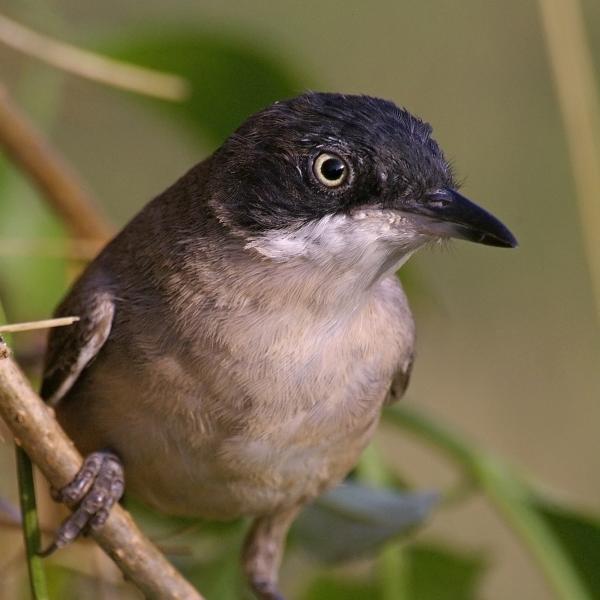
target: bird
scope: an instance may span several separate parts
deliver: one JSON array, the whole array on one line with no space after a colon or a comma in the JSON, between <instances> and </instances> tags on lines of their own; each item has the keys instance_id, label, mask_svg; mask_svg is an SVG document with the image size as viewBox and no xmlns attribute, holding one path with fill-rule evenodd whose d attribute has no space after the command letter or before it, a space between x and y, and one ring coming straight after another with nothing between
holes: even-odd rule
<instances>
[{"instance_id":1,"label":"bird","mask_svg":"<svg viewBox=\"0 0 600 600\"><path fill-rule=\"evenodd\" d=\"M461 194L451 165L432 135L432 126L392 102L365 95L310 92L275 103L249 117L211 156L193 167L165 191L148 203L83 271L57 309L56 316L77 315L81 319L70 327L50 331L40 395L56 410L58 420L86 458L74 481L53 493L56 500L77 504L75 512L58 528L52 550L71 542L85 529L101 527L125 491L162 513L222 520L250 517L253 521L241 551L243 568L250 587L260 600L282 600L277 577L288 529L301 508L345 478L374 434L384 406L401 398L408 384L414 357L415 330L410 308L396 272L421 247L454 238L500 247L516 247L516 237L496 218Z\"/></svg>"}]
</instances>

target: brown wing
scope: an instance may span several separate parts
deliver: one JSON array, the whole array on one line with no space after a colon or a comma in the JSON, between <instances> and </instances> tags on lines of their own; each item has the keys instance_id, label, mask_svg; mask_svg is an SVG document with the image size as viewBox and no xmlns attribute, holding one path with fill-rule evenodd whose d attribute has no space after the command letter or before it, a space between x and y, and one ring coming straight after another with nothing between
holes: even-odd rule
<instances>
[{"instance_id":1,"label":"brown wing","mask_svg":"<svg viewBox=\"0 0 600 600\"><path fill-rule=\"evenodd\" d=\"M411 353L408 359L396 373L392 381L385 403L386 406L398 401L404 394L408 386L414 360L414 354Z\"/></svg>"},{"instance_id":2,"label":"brown wing","mask_svg":"<svg viewBox=\"0 0 600 600\"><path fill-rule=\"evenodd\" d=\"M110 332L114 313L114 304L111 295L103 290L86 293L72 293L57 309L56 316L77 316L81 319L72 326L51 329L49 337L42 384L40 394L50 405L55 405L60 401L73 385L83 370L97 354L105 342Z\"/></svg>"}]
</instances>

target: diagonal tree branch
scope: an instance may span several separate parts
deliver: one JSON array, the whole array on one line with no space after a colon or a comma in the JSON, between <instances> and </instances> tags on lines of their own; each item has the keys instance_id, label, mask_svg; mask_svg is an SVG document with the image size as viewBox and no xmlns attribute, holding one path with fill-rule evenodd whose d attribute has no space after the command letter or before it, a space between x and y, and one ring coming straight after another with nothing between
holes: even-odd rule
<instances>
[{"instance_id":1,"label":"diagonal tree branch","mask_svg":"<svg viewBox=\"0 0 600 600\"><path fill-rule=\"evenodd\" d=\"M7 345L0 340L0 415L14 435L16 441L27 453L54 487L61 488L72 480L82 463L81 457L54 417L53 412L36 394L17 365L10 357ZM203 600L202 596L184 579L153 544L143 536L128 513L118 505L113 508L109 518L101 530L92 534L97 542L116 563L127 578L133 582L147 597L164 600Z\"/></svg>"},{"instance_id":2,"label":"diagonal tree branch","mask_svg":"<svg viewBox=\"0 0 600 600\"><path fill-rule=\"evenodd\" d=\"M5 88L0 85L0 143L13 161L34 182L44 195L50 205L61 218L74 236L84 238L105 241L111 234L111 229L106 220L101 216L90 197L74 173L30 122L26 116L12 102Z\"/></svg>"}]
</instances>

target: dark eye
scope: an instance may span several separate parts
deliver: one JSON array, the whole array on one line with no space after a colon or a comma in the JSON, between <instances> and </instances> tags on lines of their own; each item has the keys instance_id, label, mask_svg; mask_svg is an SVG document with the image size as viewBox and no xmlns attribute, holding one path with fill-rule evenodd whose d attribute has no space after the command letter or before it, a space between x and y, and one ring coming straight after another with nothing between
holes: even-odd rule
<instances>
[{"instance_id":1,"label":"dark eye","mask_svg":"<svg viewBox=\"0 0 600 600\"><path fill-rule=\"evenodd\" d=\"M348 175L348 167L344 160L334 154L324 152L317 156L313 165L313 171L319 182L328 187L336 187L342 184L346 179Z\"/></svg>"}]
</instances>

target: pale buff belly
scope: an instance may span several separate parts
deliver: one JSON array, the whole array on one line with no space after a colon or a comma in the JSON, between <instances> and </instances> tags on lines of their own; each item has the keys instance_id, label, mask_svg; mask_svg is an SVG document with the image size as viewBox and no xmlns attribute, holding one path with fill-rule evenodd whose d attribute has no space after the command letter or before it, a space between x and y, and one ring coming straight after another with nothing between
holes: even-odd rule
<instances>
[{"instance_id":1,"label":"pale buff belly","mask_svg":"<svg viewBox=\"0 0 600 600\"><path fill-rule=\"evenodd\" d=\"M375 408L351 429L340 427L339 421L316 427L311 422L298 430L297 424L281 422L269 432L257 437L242 435L223 438L219 436L208 437L192 445L181 439L172 439L173 430L156 432L156 436L151 440L146 435L143 451L131 452L131 430L128 445L117 449L124 458L128 491L151 506L167 514L197 516L212 519L232 519L240 516L266 514L278 508L307 502L342 480L355 464L373 434L378 422L379 408Z\"/></svg>"},{"instance_id":2,"label":"pale buff belly","mask_svg":"<svg viewBox=\"0 0 600 600\"><path fill-rule=\"evenodd\" d=\"M59 418L83 453L109 448L117 452L124 462L127 492L164 513L218 519L269 513L277 508L307 502L342 479L355 464L374 432L391 375L364 363L353 368L354 377L348 377L346 372L330 379L327 388L321 382L318 387L324 392L320 399L314 397L314 373L309 373L304 383L293 386L298 394L284 396L283 389L277 394L277 380L255 388L248 381L246 391L255 400L249 405L233 405L242 395L237 392L242 386L232 385L231 397L221 394L211 402L206 396L190 395L165 383L165 378L154 368L154 379L149 375L140 379L140 386L134 391L120 379L118 362L97 361L94 375L58 408ZM93 379L96 374L102 378L103 385L94 385ZM273 398L284 398L275 404ZM375 379L367 374L378 374Z\"/></svg>"},{"instance_id":3,"label":"pale buff belly","mask_svg":"<svg viewBox=\"0 0 600 600\"><path fill-rule=\"evenodd\" d=\"M136 377L131 376L131 364L115 351L102 353L71 397L58 407L61 419L83 453L111 447L124 461L127 492L168 514L224 519L268 513L279 507L306 502L341 480L354 465L375 430L381 408L395 370L411 350L413 340L397 328L398 315L386 314L386 318L358 320L332 329L320 323L290 321L279 336L265 335L263 323L257 322L253 330L230 319L227 324L246 335L222 348L220 355L214 347L204 353L205 344L196 345L192 356L161 348L156 339L134 341L138 354L142 348L158 349L151 360L138 361Z\"/></svg>"}]
</instances>

